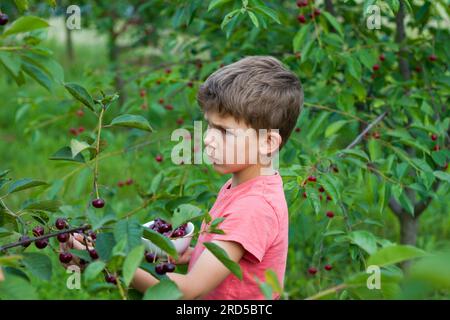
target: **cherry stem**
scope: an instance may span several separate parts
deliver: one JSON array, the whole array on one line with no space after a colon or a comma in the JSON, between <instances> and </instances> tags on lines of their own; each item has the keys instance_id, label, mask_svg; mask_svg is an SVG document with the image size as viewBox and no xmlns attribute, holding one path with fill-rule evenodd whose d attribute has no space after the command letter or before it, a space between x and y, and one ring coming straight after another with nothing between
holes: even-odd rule
<instances>
[{"instance_id":1,"label":"cherry stem","mask_svg":"<svg viewBox=\"0 0 450 320\"><path fill-rule=\"evenodd\" d=\"M102 107L99 117L98 128L97 136L96 151L95 165L94 172L94 186L97 198L101 198L99 197L98 186L98 162L99 164L98 158L100 151L100 141L102 125L103 116L105 109Z\"/></svg>"},{"instance_id":2,"label":"cherry stem","mask_svg":"<svg viewBox=\"0 0 450 320\"><path fill-rule=\"evenodd\" d=\"M68 229L53 233L51 233L41 236L28 239L11 243L5 245L0 247L0 252L14 247L21 246L25 244L33 242L38 240L42 240L50 238L55 237L61 234L69 233L77 231L83 231L87 230L91 228L91 226L87 224L85 224L85 225Z\"/></svg>"}]
</instances>

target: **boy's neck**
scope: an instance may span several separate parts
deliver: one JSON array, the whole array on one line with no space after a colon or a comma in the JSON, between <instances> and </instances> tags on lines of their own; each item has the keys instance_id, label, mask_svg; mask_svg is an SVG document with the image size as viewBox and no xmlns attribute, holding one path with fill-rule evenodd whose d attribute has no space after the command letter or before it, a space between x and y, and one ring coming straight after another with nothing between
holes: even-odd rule
<instances>
[{"instance_id":1,"label":"boy's neck","mask_svg":"<svg viewBox=\"0 0 450 320\"><path fill-rule=\"evenodd\" d=\"M249 180L259 176L262 175L271 175L275 174L275 170L272 168L262 168L261 165L252 165L240 171L233 173L232 178L232 182L231 187L235 187Z\"/></svg>"}]
</instances>

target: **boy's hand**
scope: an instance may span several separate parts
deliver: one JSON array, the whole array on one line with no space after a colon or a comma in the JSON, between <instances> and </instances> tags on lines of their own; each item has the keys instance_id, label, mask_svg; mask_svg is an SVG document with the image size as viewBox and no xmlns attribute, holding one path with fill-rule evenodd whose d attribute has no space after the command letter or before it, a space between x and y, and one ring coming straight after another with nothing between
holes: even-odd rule
<instances>
[{"instance_id":1,"label":"boy's hand","mask_svg":"<svg viewBox=\"0 0 450 320\"><path fill-rule=\"evenodd\" d=\"M189 263L194 248L190 247L187 248L183 253L177 260L175 260L170 257L169 256L169 261L176 264L185 264Z\"/></svg>"},{"instance_id":2,"label":"boy's hand","mask_svg":"<svg viewBox=\"0 0 450 320\"><path fill-rule=\"evenodd\" d=\"M71 235L68 241L64 243L60 243L60 252L66 252L70 250L71 249L84 250L89 249L89 250L93 249L93 248L88 241L88 244L86 249L86 243L82 234L74 233L75 234ZM72 265L76 265L82 269L84 269L85 265L81 263L79 258L75 256L73 256L73 258L71 262L67 264L63 264L64 267L67 268Z\"/></svg>"}]
</instances>

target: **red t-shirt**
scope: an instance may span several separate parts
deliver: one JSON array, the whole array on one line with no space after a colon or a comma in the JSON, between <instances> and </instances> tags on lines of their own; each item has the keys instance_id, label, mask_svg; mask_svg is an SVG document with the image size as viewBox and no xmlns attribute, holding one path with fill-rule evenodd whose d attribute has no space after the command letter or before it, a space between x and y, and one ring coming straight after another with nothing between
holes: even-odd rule
<instances>
[{"instance_id":1,"label":"red t-shirt","mask_svg":"<svg viewBox=\"0 0 450 320\"><path fill-rule=\"evenodd\" d=\"M210 212L212 220L219 217L226 217L218 228L224 231L224 235L204 233L200 235L191 257L188 268L189 271L193 266L205 248L202 243L217 240L238 242L245 250L244 256L239 262L243 275L243 281L239 280L234 274L230 274L220 285L202 298L219 300L234 299L248 300L253 299L266 299L255 280L255 275L261 281L265 281L265 271L271 268L277 275L280 284L283 288L288 246L288 210L285 198L282 180L278 172L274 175L256 177L232 188L230 178L222 187ZM201 230L207 230L206 222L202 222ZM274 294L273 298L279 298L279 294Z\"/></svg>"}]
</instances>

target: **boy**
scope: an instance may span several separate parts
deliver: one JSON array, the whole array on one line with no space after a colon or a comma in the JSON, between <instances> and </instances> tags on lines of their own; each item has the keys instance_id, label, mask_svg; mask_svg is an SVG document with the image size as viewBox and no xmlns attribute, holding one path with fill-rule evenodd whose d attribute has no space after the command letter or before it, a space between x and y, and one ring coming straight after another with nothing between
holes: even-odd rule
<instances>
[{"instance_id":1,"label":"boy","mask_svg":"<svg viewBox=\"0 0 450 320\"><path fill-rule=\"evenodd\" d=\"M195 248L189 248L175 263L189 263L187 274L167 273L168 277L177 284L185 299L265 299L255 279L265 281L265 271L271 269L275 272L282 287L283 286L288 246L288 211L280 175L271 165L260 159L265 157L271 159L286 142L296 124L303 101L303 92L299 79L276 59L268 56L251 56L221 68L212 74L199 89L197 99L208 123L208 130L204 140L208 156L217 172L233 175L221 189L210 213L213 219L220 217L226 218L219 226L226 234L201 233ZM240 265L243 275L242 282L235 276L208 250L201 243L212 242L223 248L231 259ZM137 269L131 286L144 293L149 287L159 283L157 279L143 269ZM256 150L257 159L251 158L251 150ZM241 133L254 130L259 132L248 135ZM201 229L206 231L207 225L203 222ZM273 298L278 299L280 295L276 294Z\"/></svg>"}]
</instances>

